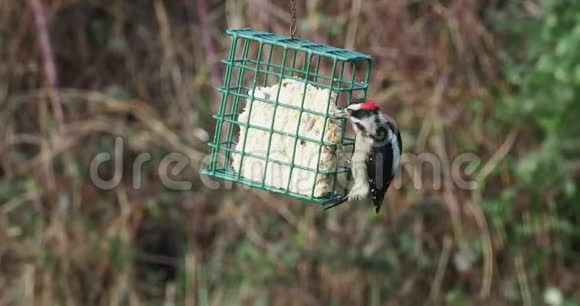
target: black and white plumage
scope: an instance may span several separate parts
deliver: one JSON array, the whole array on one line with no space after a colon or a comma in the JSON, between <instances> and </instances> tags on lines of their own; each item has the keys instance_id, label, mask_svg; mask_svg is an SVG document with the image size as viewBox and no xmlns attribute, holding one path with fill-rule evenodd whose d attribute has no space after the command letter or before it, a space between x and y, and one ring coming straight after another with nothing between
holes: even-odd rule
<instances>
[{"instance_id":1,"label":"black and white plumage","mask_svg":"<svg viewBox=\"0 0 580 306\"><path fill-rule=\"evenodd\" d=\"M371 198L378 214L386 193L400 164L402 145L401 136L394 120L381 112L376 103L370 99L363 102L350 105L345 109L357 135L351 166L354 182L349 194L330 207L333 207L347 201Z\"/></svg>"}]
</instances>

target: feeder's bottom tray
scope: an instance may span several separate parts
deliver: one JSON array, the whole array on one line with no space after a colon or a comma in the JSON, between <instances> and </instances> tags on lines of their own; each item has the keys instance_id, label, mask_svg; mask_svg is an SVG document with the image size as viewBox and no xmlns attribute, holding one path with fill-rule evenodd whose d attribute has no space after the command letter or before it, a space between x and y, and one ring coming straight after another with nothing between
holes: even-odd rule
<instances>
[{"instance_id":1,"label":"feeder's bottom tray","mask_svg":"<svg viewBox=\"0 0 580 306\"><path fill-rule=\"evenodd\" d=\"M213 171L206 169L202 170L202 174L213 177L219 179L225 180L244 185L264 190L269 192L276 193L288 196L299 200L312 202L323 205L334 203L343 197L343 194L335 193L327 196L321 197L312 197L305 195L288 191L284 189L263 185L261 183L243 178L244 177L238 177L234 171L230 169L217 169Z\"/></svg>"}]
</instances>

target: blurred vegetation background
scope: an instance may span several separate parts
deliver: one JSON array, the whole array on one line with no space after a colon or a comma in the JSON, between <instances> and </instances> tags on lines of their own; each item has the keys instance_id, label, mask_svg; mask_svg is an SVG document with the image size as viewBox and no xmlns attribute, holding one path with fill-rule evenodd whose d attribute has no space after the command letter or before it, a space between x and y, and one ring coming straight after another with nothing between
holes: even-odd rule
<instances>
[{"instance_id":1,"label":"blurred vegetation background","mask_svg":"<svg viewBox=\"0 0 580 306\"><path fill-rule=\"evenodd\" d=\"M580 305L580 123L580 2L573 0L450 0L298 1L298 37L370 54L375 58L369 95L382 103L385 111L396 117L402 129L406 153L435 153L443 165L441 189L426 180L420 189L410 184L409 173L422 166L419 160L410 160L402 172L403 186L389 191L385 212L376 216L370 206L348 204L331 211L258 191L213 189L205 187L199 177L200 158L208 149L204 142L213 132L212 114L216 112L223 68L219 63L231 41L222 33L226 28L247 27L288 35L289 2L280 0L102 0L4 0L0 2L0 305L50 306L89 305L482 305ZM119 187L106 191L96 188L89 177L89 165L95 154L114 151L115 137L123 136L123 179ZM192 161L184 178L192 182L191 191L175 191L163 186L156 165L169 151L185 153ZM478 183L476 190L463 190L452 183L450 161L465 151L476 154L483 162L469 172ZM133 188L131 164L142 152L150 152L152 161L145 164L140 189ZM104 175L112 175L113 165L108 163Z\"/></svg>"}]
</instances>

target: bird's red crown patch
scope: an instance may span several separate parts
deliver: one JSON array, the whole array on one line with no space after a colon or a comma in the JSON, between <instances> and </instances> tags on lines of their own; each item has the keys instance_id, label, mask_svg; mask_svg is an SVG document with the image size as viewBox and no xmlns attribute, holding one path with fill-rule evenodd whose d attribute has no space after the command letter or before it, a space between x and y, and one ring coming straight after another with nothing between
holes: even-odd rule
<instances>
[{"instance_id":1,"label":"bird's red crown patch","mask_svg":"<svg viewBox=\"0 0 580 306\"><path fill-rule=\"evenodd\" d=\"M369 110L374 110L378 108L378 107L377 103L373 100L368 100L364 102L360 105L361 110L362 109Z\"/></svg>"}]
</instances>

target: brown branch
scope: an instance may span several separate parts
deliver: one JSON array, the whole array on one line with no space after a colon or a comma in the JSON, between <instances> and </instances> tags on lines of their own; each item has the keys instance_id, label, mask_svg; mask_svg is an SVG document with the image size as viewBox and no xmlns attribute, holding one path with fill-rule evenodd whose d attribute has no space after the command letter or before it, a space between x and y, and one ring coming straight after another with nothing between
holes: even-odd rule
<instances>
[{"instance_id":1,"label":"brown branch","mask_svg":"<svg viewBox=\"0 0 580 306\"><path fill-rule=\"evenodd\" d=\"M29 3L32 9L38 36L39 45L42 52L43 62L44 63L43 67L46 80L48 93L50 102L51 102L54 114L60 132L64 124L64 115L58 91L58 76L52 47L49 36L46 15L46 11L42 2L42 0L29 0Z\"/></svg>"},{"instance_id":2,"label":"brown branch","mask_svg":"<svg viewBox=\"0 0 580 306\"><path fill-rule=\"evenodd\" d=\"M435 275L433 282L431 287L430 298L434 304L437 304L441 291L442 284L449 261L453 245L452 237L447 236L443 238L443 248L440 256Z\"/></svg>"},{"instance_id":3,"label":"brown branch","mask_svg":"<svg viewBox=\"0 0 580 306\"><path fill-rule=\"evenodd\" d=\"M213 85L217 87L221 83L221 79L220 72L215 64L215 59L217 58L215 48L210 34L211 28L209 24L209 20L207 6L205 0L196 0L196 9L200 25L203 46L207 55L210 60L209 64L212 65L211 70L211 77Z\"/></svg>"}]
</instances>

